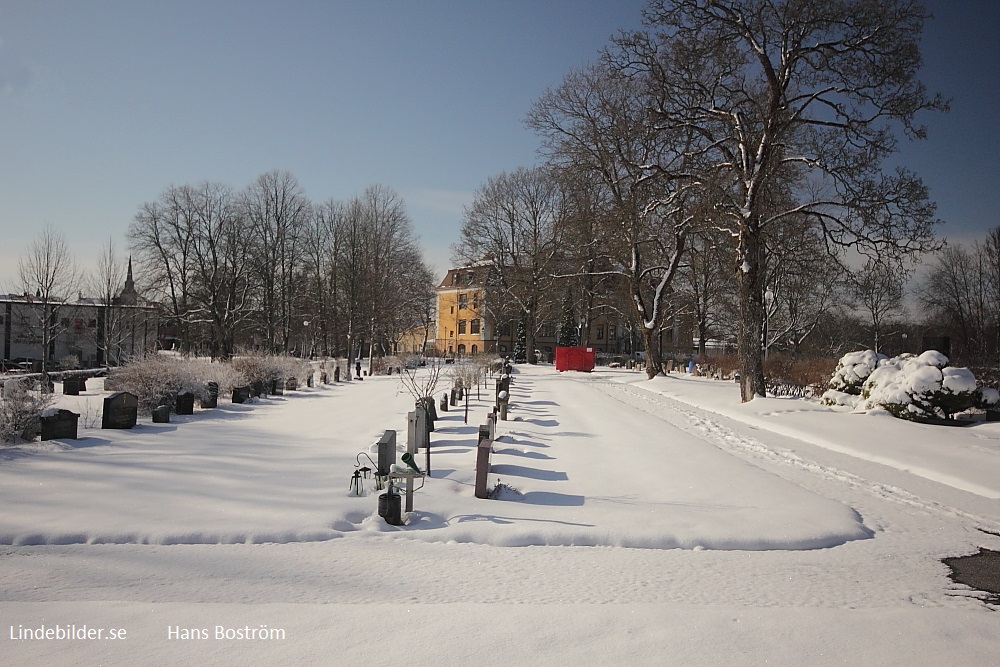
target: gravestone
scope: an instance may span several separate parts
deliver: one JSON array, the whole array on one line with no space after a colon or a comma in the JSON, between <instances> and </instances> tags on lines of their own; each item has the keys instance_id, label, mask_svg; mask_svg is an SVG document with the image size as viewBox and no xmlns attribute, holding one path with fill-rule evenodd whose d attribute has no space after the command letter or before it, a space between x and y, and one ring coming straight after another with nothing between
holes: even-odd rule
<instances>
[{"instance_id":1,"label":"gravestone","mask_svg":"<svg viewBox=\"0 0 1000 667\"><path fill-rule=\"evenodd\" d=\"M77 431L79 415L68 410L61 409L48 414L44 414L40 417L41 435L41 440L64 439L77 439Z\"/></svg>"},{"instance_id":2,"label":"gravestone","mask_svg":"<svg viewBox=\"0 0 1000 667\"><path fill-rule=\"evenodd\" d=\"M328 384L328 375L326 370L320 372L320 382L325 385Z\"/></svg>"},{"instance_id":3,"label":"gravestone","mask_svg":"<svg viewBox=\"0 0 1000 667\"><path fill-rule=\"evenodd\" d=\"M63 379L63 394L65 395L78 396L81 391L79 378L75 377L67 377Z\"/></svg>"},{"instance_id":4,"label":"gravestone","mask_svg":"<svg viewBox=\"0 0 1000 667\"><path fill-rule=\"evenodd\" d=\"M151 410L152 419L153 423L169 423L170 409L168 405L161 405Z\"/></svg>"},{"instance_id":5,"label":"gravestone","mask_svg":"<svg viewBox=\"0 0 1000 667\"><path fill-rule=\"evenodd\" d=\"M444 412L448 411L449 402L447 393L442 395L440 403L440 411Z\"/></svg>"},{"instance_id":6,"label":"gravestone","mask_svg":"<svg viewBox=\"0 0 1000 667\"><path fill-rule=\"evenodd\" d=\"M434 422L438 419L436 407L433 397L425 397L419 400L424 409L426 414L428 432L434 432Z\"/></svg>"},{"instance_id":7,"label":"gravestone","mask_svg":"<svg viewBox=\"0 0 1000 667\"><path fill-rule=\"evenodd\" d=\"M341 373L339 365L334 369L334 382L339 384L340 380Z\"/></svg>"},{"instance_id":8,"label":"gravestone","mask_svg":"<svg viewBox=\"0 0 1000 667\"><path fill-rule=\"evenodd\" d=\"M391 471L391 466L395 464L396 460L396 430L385 430L383 435L377 444L378 452L378 474L382 477L387 477Z\"/></svg>"},{"instance_id":9,"label":"gravestone","mask_svg":"<svg viewBox=\"0 0 1000 667\"><path fill-rule=\"evenodd\" d=\"M23 393L26 389L26 388L19 379L13 378L5 381L3 385L3 397L8 398L17 396Z\"/></svg>"},{"instance_id":10,"label":"gravestone","mask_svg":"<svg viewBox=\"0 0 1000 667\"><path fill-rule=\"evenodd\" d=\"M509 396L505 390L498 393L497 400L497 405L499 413L499 420L507 420L507 415Z\"/></svg>"},{"instance_id":11,"label":"gravestone","mask_svg":"<svg viewBox=\"0 0 1000 667\"><path fill-rule=\"evenodd\" d=\"M270 395L283 395L285 387L283 379L275 379L271 381Z\"/></svg>"},{"instance_id":12,"label":"gravestone","mask_svg":"<svg viewBox=\"0 0 1000 667\"><path fill-rule=\"evenodd\" d=\"M492 452L492 440L482 437L484 426L480 426L480 439L477 448L476 470L475 497L484 499L489 497L488 480L488 475L490 467L490 456Z\"/></svg>"},{"instance_id":13,"label":"gravestone","mask_svg":"<svg viewBox=\"0 0 1000 667\"><path fill-rule=\"evenodd\" d=\"M217 406L219 390L219 385L215 382L208 382L206 385L206 396L201 399L201 406L203 409L210 408L216 408Z\"/></svg>"},{"instance_id":14,"label":"gravestone","mask_svg":"<svg viewBox=\"0 0 1000 667\"><path fill-rule=\"evenodd\" d=\"M120 391L113 393L104 399L102 422L102 429L132 429L137 423L138 397L128 392Z\"/></svg>"},{"instance_id":15,"label":"gravestone","mask_svg":"<svg viewBox=\"0 0 1000 667\"><path fill-rule=\"evenodd\" d=\"M415 451L429 446L429 432L427 428L427 417L426 412L422 405L418 405L415 410L408 413L408 450Z\"/></svg>"},{"instance_id":16,"label":"gravestone","mask_svg":"<svg viewBox=\"0 0 1000 667\"><path fill-rule=\"evenodd\" d=\"M250 397L252 390L250 386L243 386L241 387L234 387L232 394L232 403L237 404L245 403Z\"/></svg>"},{"instance_id":17,"label":"gravestone","mask_svg":"<svg viewBox=\"0 0 1000 667\"><path fill-rule=\"evenodd\" d=\"M175 399L175 407L174 412L178 415L193 415L194 407L194 395L189 391L185 391L178 394Z\"/></svg>"},{"instance_id":18,"label":"gravestone","mask_svg":"<svg viewBox=\"0 0 1000 667\"><path fill-rule=\"evenodd\" d=\"M265 389L263 380L254 380L251 384L251 392L254 397L259 397L263 396Z\"/></svg>"},{"instance_id":19,"label":"gravestone","mask_svg":"<svg viewBox=\"0 0 1000 667\"><path fill-rule=\"evenodd\" d=\"M289 377L285 382L285 389L292 391L298 389L298 380L294 377Z\"/></svg>"},{"instance_id":20,"label":"gravestone","mask_svg":"<svg viewBox=\"0 0 1000 667\"><path fill-rule=\"evenodd\" d=\"M311 389L314 385L314 375L310 373L307 377L307 387Z\"/></svg>"}]
</instances>

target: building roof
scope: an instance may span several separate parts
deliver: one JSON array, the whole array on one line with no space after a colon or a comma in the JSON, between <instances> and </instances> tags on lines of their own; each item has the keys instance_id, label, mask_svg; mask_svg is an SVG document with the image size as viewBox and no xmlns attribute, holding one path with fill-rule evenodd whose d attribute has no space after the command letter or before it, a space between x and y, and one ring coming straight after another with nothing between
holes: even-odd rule
<instances>
[{"instance_id":1,"label":"building roof","mask_svg":"<svg viewBox=\"0 0 1000 667\"><path fill-rule=\"evenodd\" d=\"M446 275L438 286L438 290L458 289L464 287L472 288L475 287L485 287L487 275L489 270L487 266L480 265L449 269Z\"/></svg>"}]
</instances>

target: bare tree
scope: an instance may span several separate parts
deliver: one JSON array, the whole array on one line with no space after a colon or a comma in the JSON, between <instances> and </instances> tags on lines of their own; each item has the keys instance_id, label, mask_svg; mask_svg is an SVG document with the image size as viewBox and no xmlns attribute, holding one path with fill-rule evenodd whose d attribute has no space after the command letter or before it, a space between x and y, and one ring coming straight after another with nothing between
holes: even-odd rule
<instances>
[{"instance_id":1,"label":"bare tree","mask_svg":"<svg viewBox=\"0 0 1000 667\"><path fill-rule=\"evenodd\" d=\"M127 276L127 262L119 256L113 240L109 239L98 258L95 269L87 281L88 290L97 300L98 313L97 324L93 331L93 341L102 358L103 363L109 367L121 362L125 350L126 328L125 324L126 320L125 312L118 300L124 287Z\"/></svg>"},{"instance_id":2,"label":"bare tree","mask_svg":"<svg viewBox=\"0 0 1000 667\"><path fill-rule=\"evenodd\" d=\"M482 264L490 269L488 279L494 287L497 298L514 304L525 325L527 362L537 363L534 340L542 321L542 314L550 312L552 276L559 255L566 211L564 197L556 181L540 168L521 169L491 177L477 190L472 204L465 209L460 242L452 248L455 259L465 265Z\"/></svg>"},{"instance_id":3,"label":"bare tree","mask_svg":"<svg viewBox=\"0 0 1000 667\"><path fill-rule=\"evenodd\" d=\"M991 329L991 318L997 316L993 310L994 302L989 298L987 288L987 260L981 246L974 246L971 250L955 243L946 247L936 254L930 268L917 288L917 295L922 305L930 314L931 319L939 322L955 336L958 355L968 363L983 363L988 357L988 335Z\"/></svg>"},{"instance_id":4,"label":"bare tree","mask_svg":"<svg viewBox=\"0 0 1000 667\"><path fill-rule=\"evenodd\" d=\"M686 168L685 157L676 147L685 145L686 129L664 132L651 121L648 110L651 105L646 89L605 61L567 75L562 84L535 102L526 123L543 136L543 149L551 165L567 178L603 192L589 199L602 205L592 207L596 233L580 243L577 273L613 277L618 286L610 287L628 292L630 319L642 333L646 352L646 371L649 378L662 371L657 342L667 306L666 299L683 254L686 237L696 219L692 212L698 205L698 179L681 182L675 177Z\"/></svg>"},{"instance_id":5,"label":"bare tree","mask_svg":"<svg viewBox=\"0 0 1000 667\"><path fill-rule=\"evenodd\" d=\"M908 271L900 265L877 259L869 259L864 266L851 276L851 287L855 297L867 313L872 335L873 350L879 353L885 332L886 323L891 317L902 314L904 295L904 285L908 277Z\"/></svg>"},{"instance_id":6,"label":"bare tree","mask_svg":"<svg viewBox=\"0 0 1000 667\"><path fill-rule=\"evenodd\" d=\"M933 248L934 207L921 180L903 168L887 173L884 160L896 150L896 129L911 137L924 137L925 129L914 122L918 111L947 108L942 98L929 96L916 76L921 62L918 42L927 14L920 2L912 0L746 0L739 2L692 0L652 0L644 14L648 31L618 36L608 54L612 66L644 82L651 88L657 125L665 129L690 128L695 141L685 152L697 158L722 194L715 207L732 240L739 297L740 327L738 339L743 402L765 393L762 360L766 253L765 230L805 214L820 227L830 248L853 247L867 253L904 254ZM791 193L790 206L775 206L781 189Z\"/></svg>"},{"instance_id":7,"label":"bare tree","mask_svg":"<svg viewBox=\"0 0 1000 667\"><path fill-rule=\"evenodd\" d=\"M157 300L166 307L169 319L178 325L180 342L185 351L189 351L192 339L191 304L194 282L192 257L195 231L193 225L194 217L182 187L170 187L162 193L158 201L142 203L128 230L130 246L139 259L147 283Z\"/></svg>"},{"instance_id":8,"label":"bare tree","mask_svg":"<svg viewBox=\"0 0 1000 667\"><path fill-rule=\"evenodd\" d=\"M18 259L18 276L22 290L26 297L39 305L39 310L31 312L32 321L28 323L32 330L39 332L42 349L42 371L49 369L56 338L65 327L62 323L70 294L80 284L80 274L64 236L47 225L29 245L26 254Z\"/></svg>"},{"instance_id":9,"label":"bare tree","mask_svg":"<svg viewBox=\"0 0 1000 667\"><path fill-rule=\"evenodd\" d=\"M302 262L302 237L311 206L295 177L288 171L273 171L260 175L243 194L244 212L250 231L250 258L254 279L257 285L265 346L271 351L289 351L293 321L300 317L298 296L302 293L297 282Z\"/></svg>"}]
</instances>

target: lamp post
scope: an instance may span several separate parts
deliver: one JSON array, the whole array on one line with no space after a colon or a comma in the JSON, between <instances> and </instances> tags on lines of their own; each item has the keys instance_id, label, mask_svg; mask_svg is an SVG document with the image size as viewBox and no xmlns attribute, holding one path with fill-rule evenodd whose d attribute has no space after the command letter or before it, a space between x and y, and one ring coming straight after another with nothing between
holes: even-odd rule
<instances>
[{"instance_id":1,"label":"lamp post","mask_svg":"<svg viewBox=\"0 0 1000 667\"><path fill-rule=\"evenodd\" d=\"M762 343L764 354L764 361L766 362L768 355L768 336L769 314L769 305L774 298L774 294L772 290L768 288L764 294L764 305L765 309L764 316L764 321Z\"/></svg>"}]
</instances>

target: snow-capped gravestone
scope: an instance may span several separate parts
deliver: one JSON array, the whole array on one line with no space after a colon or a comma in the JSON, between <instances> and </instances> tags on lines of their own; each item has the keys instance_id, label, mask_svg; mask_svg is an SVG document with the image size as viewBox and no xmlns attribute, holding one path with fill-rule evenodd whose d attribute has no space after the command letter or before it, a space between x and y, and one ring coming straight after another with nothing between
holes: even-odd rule
<instances>
[{"instance_id":1,"label":"snow-capped gravestone","mask_svg":"<svg viewBox=\"0 0 1000 667\"><path fill-rule=\"evenodd\" d=\"M43 412L40 418L40 437L42 441L57 439L77 439L79 414L67 410L50 408Z\"/></svg>"},{"instance_id":2,"label":"snow-capped gravestone","mask_svg":"<svg viewBox=\"0 0 1000 667\"><path fill-rule=\"evenodd\" d=\"M217 382L208 382L206 385L206 396L201 399L201 407L204 409L217 407L219 390L219 386Z\"/></svg>"},{"instance_id":3,"label":"snow-capped gravestone","mask_svg":"<svg viewBox=\"0 0 1000 667\"><path fill-rule=\"evenodd\" d=\"M175 399L175 408L174 412L178 415L193 415L194 409L194 396L192 392L188 391L184 391L179 393L178 393Z\"/></svg>"},{"instance_id":4,"label":"snow-capped gravestone","mask_svg":"<svg viewBox=\"0 0 1000 667\"><path fill-rule=\"evenodd\" d=\"M252 388L248 386L243 386L239 387L234 387L232 391L232 403L237 404L245 403L250 397L252 392Z\"/></svg>"},{"instance_id":5,"label":"snow-capped gravestone","mask_svg":"<svg viewBox=\"0 0 1000 667\"><path fill-rule=\"evenodd\" d=\"M120 391L111 394L104 399L102 429L131 429L137 424L138 397L128 392Z\"/></svg>"}]
</instances>

